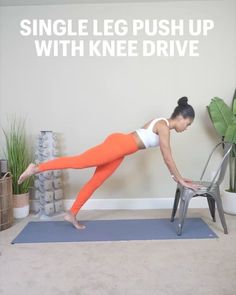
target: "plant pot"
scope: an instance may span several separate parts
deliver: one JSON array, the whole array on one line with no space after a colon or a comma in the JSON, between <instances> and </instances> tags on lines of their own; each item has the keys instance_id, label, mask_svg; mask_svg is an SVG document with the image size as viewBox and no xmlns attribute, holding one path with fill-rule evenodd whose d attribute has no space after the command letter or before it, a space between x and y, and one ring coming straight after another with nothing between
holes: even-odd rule
<instances>
[{"instance_id":1,"label":"plant pot","mask_svg":"<svg viewBox=\"0 0 236 295\"><path fill-rule=\"evenodd\" d=\"M224 212L230 214L236 214L236 193L234 192L229 192L225 190L224 190L222 194L222 200L223 204Z\"/></svg>"},{"instance_id":2,"label":"plant pot","mask_svg":"<svg viewBox=\"0 0 236 295\"><path fill-rule=\"evenodd\" d=\"M22 194L14 194L13 197L13 212L14 218L23 218L28 216L29 214L29 191L28 193Z\"/></svg>"}]
</instances>

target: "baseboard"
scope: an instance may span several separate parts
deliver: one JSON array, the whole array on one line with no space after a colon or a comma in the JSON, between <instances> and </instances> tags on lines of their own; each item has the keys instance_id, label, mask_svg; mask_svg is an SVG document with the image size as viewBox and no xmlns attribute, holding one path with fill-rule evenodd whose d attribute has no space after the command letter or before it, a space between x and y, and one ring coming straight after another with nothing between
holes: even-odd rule
<instances>
[{"instance_id":1,"label":"baseboard","mask_svg":"<svg viewBox=\"0 0 236 295\"><path fill-rule=\"evenodd\" d=\"M134 199L91 199L86 202L80 210L109 210L128 209L132 210L153 209L172 209L174 201L174 198L138 198ZM199 197L195 198L192 198L189 204L189 208L207 208L208 206L207 201L205 197ZM72 205L75 199L64 199L64 207L67 211Z\"/></svg>"}]
</instances>

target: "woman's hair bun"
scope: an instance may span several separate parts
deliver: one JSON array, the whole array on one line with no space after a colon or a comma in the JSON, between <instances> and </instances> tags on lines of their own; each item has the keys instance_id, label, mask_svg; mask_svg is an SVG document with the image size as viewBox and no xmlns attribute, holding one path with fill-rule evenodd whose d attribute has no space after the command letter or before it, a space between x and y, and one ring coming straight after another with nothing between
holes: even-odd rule
<instances>
[{"instance_id":1,"label":"woman's hair bun","mask_svg":"<svg viewBox=\"0 0 236 295\"><path fill-rule=\"evenodd\" d=\"M179 105L182 106L180 105L184 106L188 105L188 98L186 97L181 97L178 101L178 105Z\"/></svg>"}]
</instances>

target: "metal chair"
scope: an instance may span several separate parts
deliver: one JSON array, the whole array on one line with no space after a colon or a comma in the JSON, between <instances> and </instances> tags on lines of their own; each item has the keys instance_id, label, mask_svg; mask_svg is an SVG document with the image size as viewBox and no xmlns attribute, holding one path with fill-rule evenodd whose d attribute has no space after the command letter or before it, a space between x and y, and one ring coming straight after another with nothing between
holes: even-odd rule
<instances>
[{"instance_id":1,"label":"metal chair","mask_svg":"<svg viewBox=\"0 0 236 295\"><path fill-rule=\"evenodd\" d=\"M214 222L216 221L215 216L215 201L216 203L219 215L225 234L228 234L227 225L225 219L222 203L220 195L220 189L219 187L222 182L224 178L228 162L230 152L234 144L227 142L221 141L214 147L206 163L199 181L194 181L192 182L204 186L196 191L192 189L185 187L178 182L177 185L171 219L171 222L173 222L178 206L180 200L179 217L177 229L177 235L181 235L184 223L184 221L187 211L190 199L199 196L203 197L207 197L208 204L210 212ZM203 181L203 176L207 168L209 162L212 156L215 151L220 145L223 145L223 155L222 159L212 180L213 181Z\"/></svg>"}]
</instances>

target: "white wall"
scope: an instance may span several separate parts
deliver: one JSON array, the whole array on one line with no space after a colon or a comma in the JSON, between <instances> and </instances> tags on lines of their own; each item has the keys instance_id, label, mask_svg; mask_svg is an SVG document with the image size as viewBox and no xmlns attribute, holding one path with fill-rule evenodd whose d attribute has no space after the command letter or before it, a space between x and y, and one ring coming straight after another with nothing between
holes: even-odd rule
<instances>
[{"instance_id":1,"label":"white wall","mask_svg":"<svg viewBox=\"0 0 236 295\"><path fill-rule=\"evenodd\" d=\"M78 154L103 141L106 136L112 132L130 132L142 126L146 121L159 116L170 117L179 97L187 95L196 112L195 122L185 133L177 134L173 130L171 140L174 159L183 176L193 178L199 177L210 148L219 139L209 120L206 108L213 96L223 97L227 103L231 102L235 85L236 69L236 40L235 1L205 1L175 2L114 4L92 4L53 6L0 7L0 121L3 127L6 123L6 117L12 114L27 115L27 131L34 139L40 130L49 129L59 133L62 139L62 155ZM208 37L200 37L200 57L183 57L120 58L108 57L100 58L58 57L40 58L36 56L32 38L23 38L19 32L19 21L24 18L36 18L69 19L87 18L91 19L122 18L129 20L136 18L150 19L155 18L214 19L215 27ZM126 158L118 169L94 194L93 198L126 198L169 197L173 196L175 186L162 159L159 148L140 151ZM79 189L92 175L94 168L79 170L65 170L66 186L66 198L73 198Z\"/></svg>"}]
</instances>

